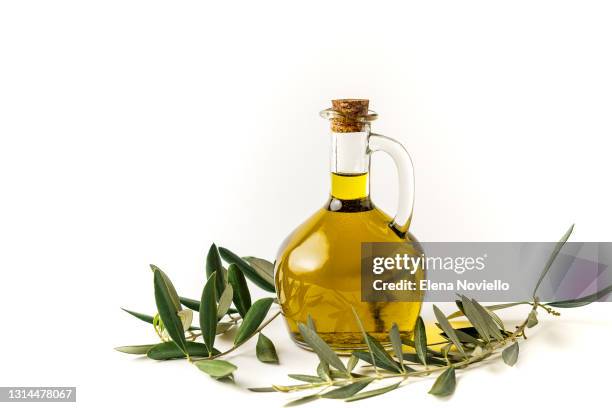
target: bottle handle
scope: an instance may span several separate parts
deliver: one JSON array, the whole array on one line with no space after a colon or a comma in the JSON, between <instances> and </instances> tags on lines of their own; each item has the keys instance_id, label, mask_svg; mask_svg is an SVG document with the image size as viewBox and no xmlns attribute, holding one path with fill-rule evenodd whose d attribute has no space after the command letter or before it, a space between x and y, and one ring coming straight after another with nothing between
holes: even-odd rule
<instances>
[{"instance_id":1,"label":"bottle handle","mask_svg":"<svg viewBox=\"0 0 612 408\"><path fill-rule=\"evenodd\" d=\"M413 210L415 190L414 189L414 167L410 155L401 143L391 138L379 134L371 133L368 140L368 150L371 152L382 151L386 153L393 159L397 169L399 186L398 205L396 214L391 224L392 228L402 235L406 233L410 225Z\"/></svg>"}]
</instances>

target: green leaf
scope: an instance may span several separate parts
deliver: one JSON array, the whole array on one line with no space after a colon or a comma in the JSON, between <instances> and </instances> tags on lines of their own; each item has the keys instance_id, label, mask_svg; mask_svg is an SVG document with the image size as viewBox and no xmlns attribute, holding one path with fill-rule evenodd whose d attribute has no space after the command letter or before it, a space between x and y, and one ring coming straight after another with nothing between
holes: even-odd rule
<instances>
[{"instance_id":1,"label":"green leaf","mask_svg":"<svg viewBox=\"0 0 612 408\"><path fill-rule=\"evenodd\" d=\"M325 393L321 395L322 398L341 399L349 398L357 393L371 383L375 379L370 377L371 378L365 378L351 384L339 387L331 391Z\"/></svg>"},{"instance_id":2,"label":"green leaf","mask_svg":"<svg viewBox=\"0 0 612 408\"><path fill-rule=\"evenodd\" d=\"M443 397L451 395L454 391L456 387L455 371L454 367L450 367L443 372L437 378L429 392L431 394L436 396Z\"/></svg>"},{"instance_id":3,"label":"green leaf","mask_svg":"<svg viewBox=\"0 0 612 408\"><path fill-rule=\"evenodd\" d=\"M213 378L218 379L224 378L230 376L237 368L236 366L224 360L214 359L216 360L202 360L194 362L197 368L213 377Z\"/></svg>"},{"instance_id":4,"label":"green leaf","mask_svg":"<svg viewBox=\"0 0 612 408\"><path fill-rule=\"evenodd\" d=\"M206 267L205 265L207 280L216 272L216 290L215 295L217 300L219 300L226 286L227 280L227 274L224 267L223 267L220 255L216 245L213 243L209 249L206 259Z\"/></svg>"},{"instance_id":5,"label":"green leaf","mask_svg":"<svg viewBox=\"0 0 612 408\"><path fill-rule=\"evenodd\" d=\"M259 361L266 363L274 363L278 365L279 361L275 347L272 341L262 333L260 331L258 338L256 349L256 354Z\"/></svg>"},{"instance_id":6,"label":"green leaf","mask_svg":"<svg viewBox=\"0 0 612 408\"><path fill-rule=\"evenodd\" d=\"M185 353L180 349L177 346L174 342L166 342L155 345L147 353L147 357L156 360L180 359L186 357ZM208 357L209 353L204 344L195 342L187 342L187 350L190 356L195 357ZM213 351L215 355L219 353L218 349Z\"/></svg>"},{"instance_id":7,"label":"green leaf","mask_svg":"<svg viewBox=\"0 0 612 408\"><path fill-rule=\"evenodd\" d=\"M346 399L347 402L351 402L380 395L389 392L398 388L401 382L399 382L389 386L368 391L359 393L353 396Z\"/></svg>"},{"instance_id":8,"label":"green leaf","mask_svg":"<svg viewBox=\"0 0 612 408\"><path fill-rule=\"evenodd\" d=\"M487 310L475 300L471 299L472 304L481 316L483 321L490 336L498 340L503 340L503 337L501 333L499 328L493 319L489 311Z\"/></svg>"},{"instance_id":9,"label":"green leaf","mask_svg":"<svg viewBox=\"0 0 612 408\"><path fill-rule=\"evenodd\" d=\"M238 329L234 340L234 344L237 345L247 340L252 334L256 332L259 326L263 321L267 314L274 300L273 298L263 298L256 301L251 307L244 317L242 323Z\"/></svg>"},{"instance_id":10,"label":"green leaf","mask_svg":"<svg viewBox=\"0 0 612 408\"><path fill-rule=\"evenodd\" d=\"M396 357L399 360L401 369L403 372L404 366L402 356L403 355L401 338L400 334L399 329L395 322L390 329L389 337L392 344L393 350Z\"/></svg>"},{"instance_id":11,"label":"green leaf","mask_svg":"<svg viewBox=\"0 0 612 408\"><path fill-rule=\"evenodd\" d=\"M584 306L599 300L603 298L612 292L612 285L611 285L593 294L589 295L579 298L553 302L547 303L547 307L548 306L560 308L571 308Z\"/></svg>"},{"instance_id":12,"label":"green leaf","mask_svg":"<svg viewBox=\"0 0 612 408\"><path fill-rule=\"evenodd\" d=\"M481 314L476 308L474 304L465 296L461 296L462 303L463 307L463 311L465 315L477 331L479 335L485 342L489 342L489 332L488 327L483 318Z\"/></svg>"},{"instance_id":13,"label":"green leaf","mask_svg":"<svg viewBox=\"0 0 612 408\"><path fill-rule=\"evenodd\" d=\"M227 285L224 290L219 299L219 302L217 308L217 319L221 319L228 311L232 303L233 299L233 289L231 285Z\"/></svg>"},{"instance_id":14,"label":"green leaf","mask_svg":"<svg viewBox=\"0 0 612 408\"><path fill-rule=\"evenodd\" d=\"M515 302L511 303L505 303L503 304L489 305L485 307L490 311L499 310L516 306L524 304L529 304L529 302ZM447 320L448 318L450 320L464 315L463 306L462 304L461 310L455 312L447 316ZM460 303L460 300L455 302Z\"/></svg>"},{"instance_id":15,"label":"green leaf","mask_svg":"<svg viewBox=\"0 0 612 408\"><path fill-rule=\"evenodd\" d=\"M401 372L397 363L391 364L386 360L381 360L374 357L374 361L372 358L372 353L363 351L353 351L352 355L376 367L395 373ZM415 371L408 367L405 367L405 370L410 371Z\"/></svg>"},{"instance_id":16,"label":"green leaf","mask_svg":"<svg viewBox=\"0 0 612 408\"><path fill-rule=\"evenodd\" d=\"M321 377L316 376L301 374L288 374L288 378L289 377L298 381L300 381L310 383L321 383L322 381Z\"/></svg>"},{"instance_id":17,"label":"green leaf","mask_svg":"<svg viewBox=\"0 0 612 408\"><path fill-rule=\"evenodd\" d=\"M404 353L403 356L403 360L406 361L412 362L414 363L423 364L421 357L414 353ZM431 355L427 355L426 360L427 365L431 365L442 366L446 365L446 361L432 356Z\"/></svg>"},{"instance_id":18,"label":"green leaf","mask_svg":"<svg viewBox=\"0 0 612 408\"><path fill-rule=\"evenodd\" d=\"M414 333L415 331L414 338L415 350L418 357L421 363L426 366L427 364L427 341L426 332L423 320L419 315L415 325Z\"/></svg>"},{"instance_id":19,"label":"green leaf","mask_svg":"<svg viewBox=\"0 0 612 408\"><path fill-rule=\"evenodd\" d=\"M366 334L369 343L376 362L376 366L396 373L400 373L402 371L400 366L391 356L385 349L375 338L368 334Z\"/></svg>"},{"instance_id":20,"label":"green leaf","mask_svg":"<svg viewBox=\"0 0 612 408\"><path fill-rule=\"evenodd\" d=\"M250 256L242 258L249 263L259 274L271 284L274 285L274 264L271 262L264 259L259 258Z\"/></svg>"},{"instance_id":21,"label":"green leaf","mask_svg":"<svg viewBox=\"0 0 612 408\"><path fill-rule=\"evenodd\" d=\"M235 263L244 274L244 275L254 283L261 288L269 292L275 293L274 283L263 277L246 261L240 257L229 250L225 248L220 247L219 250L220 255L229 263Z\"/></svg>"},{"instance_id":22,"label":"green leaf","mask_svg":"<svg viewBox=\"0 0 612 408\"><path fill-rule=\"evenodd\" d=\"M533 310L529 313L528 317L527 322L526 324L527 328L531 328L538 324L537 314L537 310Z\"/></svg>"},{"instance_id":23,"label":"green leaf","mask_svg":"<svg viewBox=\"0 0 612 408\"><path fill-rule=\"evenodd\" d=\"M504 349L502 353L502 358L505 363L510 366L512 366L517 362L519 351L519 347L518 342L514 342L512 345Z\"/></svg>"},{"instance_id":24,"label":"green leaf","mask_svg":"<svg viewBox=\"0 0 612 408\"><path fill-rule=\"evenodd\" d=\"M302 397L299 398L291 401L284 405L285 407L289 407L301 405L318 399L320 398L319 394L317 393L318 394L313 394Z\"/></svg>"},{"instance_id":25,"label":"green leaf","mask_svg":"<svg viewBox=\"0 0 612 408\"><path fill-rule=\"evenodd\" d=\"M197 312L199 311L200 303L199 301L192 299L184 297L179 297L179 300L181 304L189 309L190 309Z\"/></svg>"},{"instance_id":26,"label":"green leaf","mask_svg":"<svg viewBox=\"0 0 612 408\"><path fill-rule=\"evenodd\" d=\"M444 331L460 353L465 356L465 352L463 348L461 343L458 338L453 327L452 327L444 314L437 306L433 305L434 313L438 322Z\"/></svg>"},{"instance_id":27,"label":"green leaf","mask_svg":"<svg viewBox=\"0 0 612 408\"><path fill-rule=\"evenodd\" d=\"M216 336L217 322L217 305L215 296L216 290L216 276L217 272L213 272L208 279L203 289L201 297L199 315L200 326L203 340L209 352L212 352Z\"/></svg>"},{"instance_id":28,"label":"green leaf","mask_svg":"<svg viewBox=\"0 0 612 408\"><path fill-rule=\"evenodd\" d=\"M271 387L254 387L252 388L248 388L249 391L256 392L263 392L261 393L268 392L277 392L277 390L275 388Z\"/></svg>"},{"instance_id":29,"label":"green leaf","mask_svg":"<svg viewBox=\"0 0 612 408\"><path fill-rule=\"evenodd\" d=\"M331 379L331 373L329 368L329 364L326 362L321 360L317 367L317 374L321 380L326 381L330 381Z\"/></svg>"},{"instance_id":30,"label":"green leaf","mask_svg":"<svg viewBox=\"0 0 612 408\"><path fill-rule=\"evenodd\" d=\"M217 324L216 331L216 335L222 334L225 333L234 326L235 326L235 324L232 320L232 322L218 322Z\"/></svg>"},{"instance_id":31,"label":"green leaf","mask_svg":"<svg viewBox=\"0 0 612 408\"><path fill-rule=\"evenodd\" d=\"M231 264L228 269L228 280L233 289L233 300L234 304L238 310L239 314L243 317L246 315L251 305L251 299L249 290L243 273L235 264Z\"/></svg>"},{"instance_id":32,"label":"green leaf","mask_svg":"<svg viewBox=\"0 0 612 408\"><path fill-rule=\"evenodd\" d=\"M356 367L359 360L359 359L357 356L353 355L351 355L347 363L347 370L348 372L352 372L355 368Z\"/></svg>"},{"instance_id":33,"label":"green leaf","mask_svg":"<svg viewBox=\"0 0 612 408\"><path fill-rule=\"evenodd\" d=\"M147 345L142 345L124 346L116 347L115 350L124 353L128 354L141 355L147 354L147 352L153 347L157 345L155 344L149 344Z\"/></svg>"},{"instance_id":34,"label":"green leaf","mask_svg":"<svg viewBox=\"0 0 612 408\"><path fill-rule=\"evenodd\" d=\"M176 294L174 287L165 273L158 268L152 266L154 274L154 287L155 299L159 315L170 337L184 353L188 355L185 335L182 323L178 315L178 310L174 302L172 293Z\"/></svg>"},{"instance_id":35,"label":"green leaf","mask_svg":"<svg viewBox=\"0 0 612 408\"><path fill-rule=\"evenodd\" d=\"M359 327L362 334L363 339L367 346L370 357L370 361L374 366L375 370L378 374L377 370L378 364L376 364L376 358L375 360L373 349L366 332L362 322L354 307L352 306L351 305L351 309L355 319L358 324Z\"/></svg>"},{"instance_id":36,"label":"green leaf","mask_svg":"<svg viewBox=\"0 0 612 408\"><path fill-rule=\"evenodd\" d=\"M553 264L558 254L566 242L573 231L574 225L573 223L570 228L566 232L558 242L554 248L543 270L540 275L533 292L533 297L535 297L538 289L541 283Z\"/></svg>"},{"instance_id":37,"label":"green leaf","mask_svg":"<svg viewBox=\"0 0 612 408\"><path fill-rule=\"evenodd\" d=\"M304 340L313 350L319 357L323 361L343 372L348 373L346 368L340 359L324 340L322 340L316 332L302 323L298 323L298 327Z\"/></svg>"},{"instance_id":38,"label":"green leaf","mask_svg":"<svg viewBox=\"0 0 612 408\"><path fill-rule=\"evenodd\" d=\"M154 274L156 271L160 272L161 278L163 280L163 284L166 286L166 290L173 304L177 311L180 311L182 308L180 301L180 299L174 286L169 278L161 269L154 265L150 263L150 267Z\"/></svg>"},{"instance_id":39,"label":"green leaf","mask_svg":"<svg viewBox=\"0 0 612 408\"><path fill-rule=\"evenodd\" d=\"M154 317L149 315L144 314L137 312L136 312L123 308L120 309L122 310L142 321L152 324L153 322Z\"/></svg>"}]
</instances>

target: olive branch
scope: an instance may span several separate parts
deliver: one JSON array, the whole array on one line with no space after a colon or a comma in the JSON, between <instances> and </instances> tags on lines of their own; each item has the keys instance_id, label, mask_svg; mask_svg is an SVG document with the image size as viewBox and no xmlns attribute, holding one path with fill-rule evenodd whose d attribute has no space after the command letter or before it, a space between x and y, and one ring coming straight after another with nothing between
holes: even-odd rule
<instances>
[{"instance_id":1,"label":"olive branch","mask_svg":"<svg viewBox=\"0 0 612 408\"><path fill-rule=\"evenodd\" d=\"M572 225L557 243L539 277L531 300L485 306L460 294L455 302L458 310L447 316L437 306L432 305L437 324L444 341L428 344L424 321L418 316L412 339L400 336L398 325L394 323L389 333L389 350L364 330L358 315L352 311L362 333L368 351L354 351L345 363L318 334L312 318L298 326L303 339L318 356L320 361L314 374L288 374L289 378L300 382L292 385L276 385L249 389L255 392L276 392L289 393L315 390L317 391L290 401L287 405L297 405L322 398L354 401L372 397L392 391L404 385L411 378L437 376L429 393L439 397L451 396L456 386L456 370L466 369L491 357L499 357L510 366L516 363L519 353L519 341L527 339L526 332L538 324L538 310L556 316L561 315L555 308L581 307L607 296L612 290L609 286L595 293L581 298L542 303L537 296L538 288L574 229ZM262 298L252 303L246 278L268 292L274 292L273 263L254 257L241 257L224 248L217 248L214 243L210 248L206 261L206 280L200 300L180 297L167 275L155 265L150 265L154 278L154 289L157 314L152 316L124 309L129 314L152 325L161 342L153 344L117 347L120 352L145 355L153 360L185 359L217 380L232 380L237 367L223 358L257 335L256 356L263 363L279 363L274 343L261 331L282 312L278 309L270 313L271 306L278 301L272 297ZM529 312L522 322L511 330L507 329L495 311L524 305L529 306ZM216 336L236 328L232 347L223 352L214 347ZM456 328L450 321L463 316L471 326ZM193 326L193 310L198 312L199 326ZM373 382L383 385L376 388L369 387ZM222 258L229 264L226 270Z\"/></svg>"}]
</instances>

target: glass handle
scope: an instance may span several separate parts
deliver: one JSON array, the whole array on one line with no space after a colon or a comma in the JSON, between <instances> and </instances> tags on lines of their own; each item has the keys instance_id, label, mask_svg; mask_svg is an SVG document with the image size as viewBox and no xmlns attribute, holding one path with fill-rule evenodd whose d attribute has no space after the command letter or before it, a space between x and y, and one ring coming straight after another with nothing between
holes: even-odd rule
<instances>
[{"instance_id":1,"label":"glass handle","mask_svg":"<svg viewBox=\"0 0 612 408\"><path fill-rule=\"evenodd\" d=\"M399 190L399 200L396 214L390 226L403 235L407 231L410 225L413 210L415 189L414 191L414 167L410 155L401 143L391 138L381 135L372 133L369 137L368 144L368 148L370 152L382 151L388 154L394 161L398 172Z\"/></svg>"}]
</instances>

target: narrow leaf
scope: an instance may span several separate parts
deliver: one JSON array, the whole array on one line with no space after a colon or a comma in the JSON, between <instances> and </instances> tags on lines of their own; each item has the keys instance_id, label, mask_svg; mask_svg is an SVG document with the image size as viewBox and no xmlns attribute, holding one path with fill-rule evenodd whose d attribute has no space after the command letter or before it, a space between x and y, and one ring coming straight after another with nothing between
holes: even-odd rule
<instances>
[{"instance_id":1,"label":"narrow leaf","mask_svg":"<svg viewBox=\"0 0 612 408\"><path fill-rule=\"evenodd\" d=\"M289 377L298 381L300 381L310 383L322 383L322 379L320 377L316 376L301 374L288 374L288 378Z\"/></svg>"},{"instance_id":2,"label":"narrow leaf","mask_svg":"<svg viewBox=\"0 0 612 408\"><path fill-rule=\"evenodd\" d=\"M216 245L213 243L209 249L206 259L206 271L207 281L216 271L216 290L215 295L217 300L219 300L225 288L227 280L226 271L223 267L220 255Z\"/></svg>"},{"instance_id":3,"label":"narrow leaf","mask_svg":"<svg viewBox=\"0 0 612 408\"><path fill-rule=\"evenodd\" d=\"M367 352L363 351L354 351L353 354L356 357L374 366L391 372L396 373L400 372L398 364L394 362L392 364L387 360L375 359L377 358L372 359L372 353ZM405 365L405 370L410 371L414 371L414 370L406 366Z\"/></svg>"},{"instance_id":4,"label":"narrow leaf","mask_svg":"<svg viewBox=\"0 0 612 408\"><path fill-rule=\"evenodd\" d=\"M376 366L383 368L383 364L387 370L397 373L401 372L401 368L399 364L395 361L378 341L373 337L368 334L366 334L369 343L376 362Z\"/></svg>"},{"instance_id":5,"label":"narrow leaf","mask_svg":"<svg viewBox=\"0 0 612 408\"><path fill-rule=\"evenodd\" d=\"M347 370L348 372L352 372L354 370L358 363L359 359L357 356L353 355L351 355L347 363Z\"/></svg>"},{"instance_id":6,"label":"narrow leaf","mask_svg":"<svg viewBox=\"0 0 612 408\"><path fill-rule=\"evenodd\" d=\"M331 391L325 393L321 395L322 398L341 399L349 398L354 395L360 391L372 382L375 378L365 378L363 379L348 385L342 386Z\"/></svg>"},{"instance_id":7,"label":"narrow leaf","mask_svg":"<svg viewBox=\"0 0 612 408\"><path fill-rule=\"evenodd\" d=\"M234 344L237 345L247 340L252 334L256 332L259 326L263 321L267 314L274 300L273 298L263 298L256 301L251 307L244 317L242 323L238 329L234 340Z\"/></svg>"},{"instance_id":8,"label":"narrow leaf","mask_svg":"<svg viewBox=\"0 0 612 408\"><path fill-rule=\"evenodd\" d=\"M229 263L233 263L237 265L244 274L249 279L258 286L263 289L269 292L275 293L275 288L273 283L263 277L246 261L240 257L229 250L225 248L220 247L219 250L220 256L224 259Z\"/></svg>"},{"instance_id":9,"label":"narrow leaf","mask_svg":"<svg viewBox=\"0 0 612 408\"><path fill-rule=\"evenodd\" d=\"M180 301L180 299L174 286L167 275L160 269L151 263L150 267L154 274L158 271L161 276L161 279L172 302L177 311L180 311L182 308Z\"/></svg>"},{"instance_id":10,"label":"narrow leaf","mask_svg":"<svg viewBox=\"0 0 612 408\"><path fill-rule=\"evenodd\" d=\"M343 372L347 372L346 368L340 359L324 340L322 340L316 332L302 323L299 323L298 326L304 340L320 358L323 361Z\"/></svg>"},{"instance_id":11,"label":"narrow leaf","mask_svg":"<svg viewBox=\"0 0 612 408\"><path fill-rule=\"evenodd\" d=\"M474 304L465 296L461 296L464 314L477 331L479 335L485 342L489 342L489 337L490 337L488 328L480 312L476 308Z\"/></svg>"},{"instance_id":12,"label":"narrow leaf","mask_svg":"<svg viewBox=\"0 0 612 408\"><path fill-rule=\"evenodd\" d=\"M233 300L234 304L238 310L239 314L243 317L246 315L251 305L251 299L249 290L243 273L235 264L231 264L228 269L228 280L233 289Z\"/></svg>"},{"instance_id":13,"label":"narrow leaf","mask_svg":"<svg viewBox=\"0 0 612 408\"><path fill-rule=\"evenodd\" d=\"M416 354L412 353L404 353L403 356L403 360L408 361L414 363L423 364L421 357ZM427 365L431 365L442 366L446 365L446 361L429 355L427 355L426 360Z\"/></svg>"},{"instance_id":14,"label":"narrow leaf","mask_svg":"<svg viewBox=\"0 0 612 408\"><path fill-rule=\"evenodd\" d=\"M217 272L213 272L208 279L203 289L201 297L199 315L200 326L203 340L209 352L212 352L216 336L217 322L217 305L215 296L216 290L216 276Z\"/></svg>"},{"instance_id":15,"label":"narrow leaf","mask_svg":"<svg viewBox=\"0 0 612 408\"><path fill-rule=\"evenodd\" d=\"M331 374L328 363L322 360L321 360L317 367L317 375L324 381L330 381L331 379Z\"/></svg>"},{"instance_id":16,"label":"narrow leaf","mask_svg":"<svg viewBox=\"0 0 612 408\"><path fill-rule=\"evenodd\" d=\"M250 256L242 258L249 263L263 278L269 281L274 286L274 264L271 262L264 259L259 258Z\"/></svg>"},{"instance_id":17,"label":"narrow leaf","mask_svg":"<svg viewBox=\"0 0 612 408\"><path fill-rule=\"evenodd\" d=\"M453 328L449 322L444 314L437 306L433 305L433 308L435 316L443 330L447 335L461 354L465 356L465 352Z\"/></svg>"},{"instance_id":18,"label":"narrow leaf","mask_svg":"<svg viewBox=\"0 0 612 408\"><path fill-rule=\"evenodd\" d=\"M427 341L426 332L423 320L420 315L416 321L414 333L414 338L415 350L418 357L421 363L426 366L427 364Z\"/></svg>"},{"instance_id":19,"label":"narrow leaf","mask_svg":"<svg viewBox=\"0 0 612 408\"><path fill-rule=\"evenodd\" d=\"M133 311L123 308L120 309L122 310L142 321L152 324L153 322L154 317L152 316Z\"/></svg>"},{"instance_id":20,"label":"narrow leaf","mask_svg":"<svg viewBox=\"0 0 612 408\"><path fill-rule=\"evenodd\" d=\"M318 399L320 398L319 394L311 394L291 401L284 405L285 407L289 407L301 405Z\"/></svg>"},{"instance_id":21,"label":"narrow leaf","mask_svg":"<svg viewBox=\"0 0 612 408\"><path fill-rule=\"evenodd\" d=\"M124 346L116 347L115 350L124 353L128 354L141 355L147 354L147 352L153 347L157 345L155 344L149 344L147 345L142 345Z\"/></svg>"},{"instance_id":22,"label":"narrow leaf","mask_svg":"<svg viewBox=\"0 0 612 408\"><path fill-rule=\"evenodd\" d=\"M352 312L356 321L357 322L363 337L365 343L366 343L371 360L370 360L372 365L373 363L376 373L378 365L376 364L376 360L374 356L373 350L366 332L362 322L354 307L352 306L351 305Z\"/></svg>"},{"instance_id":23,"label":"narrow leaf","mask_svg":"<svg viewBox=\"0 0 612 408\"><path fill-rule=\"evenodd\" d=\"M232 303L233 299L233 289L231 285L227 285L224 290L219 299L219 302L217 308L217 319L221 319L228 311Z\"/></svg>"},{"instance_id":24,"label":"narrow leaf","mask_svg":"<svg viewBox=\"0 0 612 408\"><path fill-rule=\"evenodd\" d=\"M181 304L189 309L190 309L197 312L199 311L200 303L198 300L196 300L184 297L179 297L179 300Z\"/></svg>"},{"instance_id":25,"label":"narrow leaf","mask_svg":"<svg viewBox=\"0 0 612 408\"><path fill-rule=\"evenodd\" d=\"M249 391L256 392L264 393L267 392L277 392L277 390L275 388L271 387L255 387L251 388L248 388Z\"/></svg>"},{"instance_id":26,"label":"narrow leaf","mask_svg":"<svg viewBox=\"0 0 612 408\"><path fill-rule=\"evenodd\" d=\"M510 366L512 366L517 362L519 351L519 347L518 342L514 342L512 345L504 349L502 353L502 358L505 363Z\"/></svg>"},{"instance_id":27,"label":"narrow leaf","mask_svg":"<svg viewBox=\"0 0 612 408\"><path fill-rule=\"evenodd\" d=\"M574 225L573 223L570 227L558 242L554 248L543 270L540 275L533 292L533 297L535 297L538 289L541 283L552 265L558 254L566 242L573 231Z\"/></svg>"},{"instance_id":28,"label":"narrow leaf","mask_svg":"<svg viewBox=\"0 0 612 408\"><path fill-rule=\"evenodd\" d=\"M227 332L230 329L235 326L235 323L233 322L221 322L217 323L216 331L216 335L222 334Z\"/></svg>"},{"instance_id":29,"label":"narrow leaf","mask_svg":"<svg viewBox=\"0 0 612 408\"><path fill-rule=\"evenodd\" d=\"M431 394L436 396L443 397L451 395L454 391L456 387L455 371L454 367L450 367L443 372L437 378L429 392Z\"/></svg>"},{"instance_id":30,"label":"narrow leaf","mask_svg":"<svg viewBox=\"0 0 612 408\"><path fill-rule=\"evenodd\" d=\"M401 369L403 372L404 366L402 356L403 355L401 338L400 334L399 329L395 322L390 329L389 337L392 344L393 350L396 358L399 360Z\"/></svg>"},{"instance_id":31,"label":"narrow leaf","mask_svg":"<svg viewBox=\"0 0 612 408\"><path fill-rule=\"evenodd\" d=\"M154 274L154 287L155 299L159 315L169 335L172 339L185 354L188 354L185 335L182 323L178 315L178 310L174 302L172 293L177 294L170 280L160 269L152 267Z\"/></svg>"},{"instance_id":32,"label":"narrow leaf","mask_svg":"<svg viewBox=\"0 0 612 408\"><path fill-rule=\"evenodd\" d=\"M256 347L256 354L259 361L266 363L274 363L278 365L279 361L275 347L272 341L262 333L260 332L258 337L258 341Z\"/></svg>"},{"instance_id":33,"label":"narrow leaf","mask_svg":"<svg viewBox=\"0 0 612 408\"><path fill-rule=\"evenodd\" d=\"M230 376L237 368L236 366L224 360L214 359L216 360L201 360L194 363L198 369L208 374L215 379L219 379Z\"/></svg>"},{"instance_id":34,"label":"narrow leaf","mask_svg":"<svg viewBox=\"0 0 612 408\"><path fill-rule=\"evenodd\" d=\"M472 304L481 316L486 326L488 333L493 337L498 340L503 340L503 337L497 325L488 311L474 299L471 299Z\"/></svg>"},{"instance_id":35,"label":"narrow leaf","mask_svg":"<svg viewBox=\"0 0 612 408\"><path fill-rule=\"evenodd\" d=\"M368 398L380 395L389 392L398 388L401 382L399 382L389 386L368 391L359 393L353 396L346 399L347 402L350 402Z\"/></svg>"},{"instance_id":36,"label":"narrow leaf","mask_svg":"<svg viewBox=\"0 0 612 408\"><path fill-rule=\"evenodd\" d=\"M560 308L571 308L584 306L596 301L600 300L608 295L612 292L612 285L604 288L596 293L579 298L553 302L546 304L549 306Z\"/></svg>"},{"instance_id":37,"label":"narrow leaf","mask_svg":"<svg viewBox=\"0 0 612 408\"><path fill-rule=\"evenodd\" d=\"M165 342L156 345L147 351L147 357L156 360L164 360L185 358L186 356L184 352L180 349L177 346L174 342ZM187 350L190 356L195 357L208 357L209 355L207 348L202 343L192 342L187 342ZM219 354L218 350L214 350L214 354Z\"/></svg>"}]
</instances>

